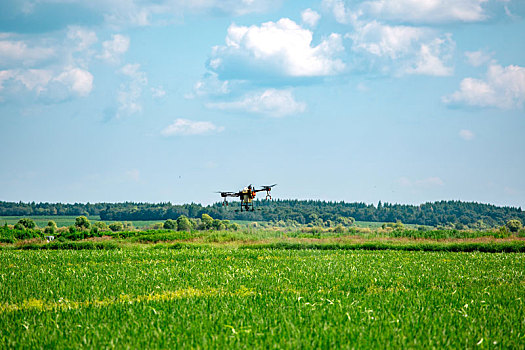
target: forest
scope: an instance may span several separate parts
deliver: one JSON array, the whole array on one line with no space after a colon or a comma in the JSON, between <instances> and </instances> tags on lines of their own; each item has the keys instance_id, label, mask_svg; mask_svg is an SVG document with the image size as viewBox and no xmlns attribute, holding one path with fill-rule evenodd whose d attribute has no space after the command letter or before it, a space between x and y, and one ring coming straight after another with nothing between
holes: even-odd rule
<instances>
[{"instance_id":1,"label":"forest","mask_svg":"<svg viewBox=\"0 0 525 350\"><path fill-rule=\"evenodd\" d=\"M176 219L182 215L191 218L199 218L205 213L217 219L286 222L296 222L300 224L341 223L352 218L358 221L385 222L397 222L438 227L452 225L459 227L482 229L504 225L508 220L517 219L525 223L525 213L521 208L505 207L473 202L451 201L440 201L415 205L380 203L376 204L336 202L313 200L273 200L271 201L256 201L255 205L257 210L253 212L239 212L238 203L234 202L227 206L217 203L207 206L195 203L178 205L168 203L137 203L133 202L113 203L29 203L0 201L0 216L69 215L99 215L102 220L110 221L115 220L124 221Z\"/></svg>"}]
</instances>

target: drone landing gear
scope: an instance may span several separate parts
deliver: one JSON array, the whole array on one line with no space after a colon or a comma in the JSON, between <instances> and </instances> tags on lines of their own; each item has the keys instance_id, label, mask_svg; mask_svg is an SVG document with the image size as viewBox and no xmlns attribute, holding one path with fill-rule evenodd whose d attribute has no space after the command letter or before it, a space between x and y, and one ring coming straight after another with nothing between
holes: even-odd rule
<instances>
[{"instance_id":1,"label":"drone landing gear","mask_svg":"<svg viewBox=\"0 0 525 350\"><path fill-rule=\"evenodd\" d=\"M253 202L241 202L240 210L241 212L246 211L252 211L256 210L254 208Z\"/></svg>"}]
</instances>

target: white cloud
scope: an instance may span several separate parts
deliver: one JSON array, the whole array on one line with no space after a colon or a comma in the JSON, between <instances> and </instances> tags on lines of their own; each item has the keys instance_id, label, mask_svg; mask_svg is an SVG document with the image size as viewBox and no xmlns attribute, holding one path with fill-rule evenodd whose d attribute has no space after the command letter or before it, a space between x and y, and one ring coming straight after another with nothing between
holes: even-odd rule
<instances>
[{"instance_id":1,"label":"white cloud","mask_svg":"<svg viewBox=\"0 0 525 350\"><path fill-rule=\"evenodd\" d=\"M198 14L203 13L220 16L228 15L235 16L240 16L252 13L262 13L279 8L283 0L158 0L152 1L130 0L97 0L93 1L75 0L58 0L62 2L72 3L76 2L93 13L101 14L104 18L105 22L113 26L124 26L128 25L145 26L155 24L166 24L183 18L186 13L194 13ZM54 3L57 0L47 0Z\"/></svg>"},{"instance_id":2,"label":"white cloud","mask_svg":"<svg viewBox=\"0 0 525 350\"><path fill-rule=\"evenodd\" d=\"M121 84L117 94L118 109L117 114L117 118L128 115L138 113L142 111L142 105L140 101L142 94L143 87L148 84L146 73L140 71L140 64L127 64L118 71L129 78L127 82Z\"/></svg>"},{"instance_id":3,"label":"white cloud","mask_svg":"<svg viewBox=\"0 0 525 350\"><path fill-rule=\"evenodd\" d=\"M4 88L3 83L4 85L4 82L10 79L14 76L14 72L11 70L3 70L1 71L0 72L0 91Z\"/></svg>"},{"instance_id":4,"label":"white cloud","mask_svg":"<svg viewBox=\"0 0 525 350\"><path fill-rule=\"evenodd\" d=\"M481 50L477 51L473 51L471 52L469 51L465 52L465 55L469 64L475 67L478 67L483 65L486 63L490 62L492 59L492 55L484 52Z\"/></svg>"},{"instance_id":5,"label":"white cloud","mask_svg":"<svg viewBox=\"0 0 525 350\"><path fill-rule=\"evenodd\" d=\"M370 16L387 20L403 22L420 23L468 22L475 22L482 21L488 18L482 5L489 0L389 0L375 0L373 1L365 1L359 7L363 12Z\"/></svg>"},{"instance_id":6,"label":"white cloud","mask_svg":"<svg viewBox=\"0 0 525 350\"><path fill-rule=\"evenodd\" d=\"M288 18L283 18L276 22L267 22L259 26L239 26L235 24L230 25L226 39L226 45L214 47L209 65L210 69L218 73L222 78L230 76L236 79L259 78L265 78L269 75L291 77L320 77L338 74L344 70L345 64L335 56L343 50L341 35L333 33L316 46L312 46L312 31L303 28Z\"/></svg>"},{"instance_id":7,"label":"white cloud","mask_svg":"<svg viewBox=\"0 0 525 350\"><path fill-rule=\"evenodd\" d=\"M309 8L301 12L301 18L303 23L312 28L316 26L321 17L319 13Z\"/></svg>"},{"instance_id":8,"label":"white cloud","mask_svg":"<svg viewBox=\"0 0 525 350\"><path fill-rule=\"evenodd\" d=\"M39 46L30 47L25 41L9 40L0 40L0 66L4 68L18 68L22 66L33 66L54 56L56 53L53 48L45 47L37 47Z\"/></svg>"},{"instance_id":9,"label":"white cloud","mask_svg":"<svg viewBox=\"0 0 525 350\"><path fill-rule=\"evenodd\" d=\"M413 51L416 44L424 37L428 35L428 31L424 29L407 26L391 26L382 24L376 21L372 21L363 25L359 25L354 32L345 36L353 40L353 50L363 50L371 54L378 56L386 56L392 59L396 59Z\"/></svg>"},{"instance_id":10,"label":"white cloud","mask_svg":"<svg viewBox=\"0 0 525 350\"><path fill-rule=\"evenodd\" d=\"M89 72L85 70L77 68L69 68L63 72L57 77L54 80L68 86L71 90L73 92L80 96L87 96L91 92L93 85L93 75Z\"/></svg>"},{"instance_id":11,"label":"white cloud","mask_svg":"<svg viewBox=\"0 0 525 350\"><path fill-rule=\"evenodd\" d=\"M260 13L268 11L277 7L281 4L282 0L196 0L188 0L176 2L177 6L180 8L194 12L206 12L208 11L215 12L237 16L245 15L251 13Z\"/></svg>"},{"instance_id":12,"label":"white cloud","mask_svg":"<svg viewBox=\"0 0 525 350\"><path fill-rule=\"evenodd\" d=\"M448 37L444 39L439 38L434 39L431 43L422 43L419 52L416 56L415 61L411 66L406 69L406 73L411 74L415 74L439 76L450 76L453 72L453 68L445 65L444 61L452 58L450 53L454 46L454 42Z\"/></svg>"},{"instance_id":13,"label":"white cloud","mask_svg":"<svg viewBox=\"0 0 525 350\"><path fill-rule=\"evenodd\" d=\"M382 72L393 71L397 74L416 74L440 76L452 75L452 68L446 64L451 58L455 45L449 34L440 37L431 29L401 25L397 26L386 25L375 21L357 23L353 32L346 34L344 38L350 38L353 43L352 47L353 51L373 56L365 60L370 63L378 63Z\"/></svg>"},{"instance_id":14,"label":"white cloud","mask_svg":"<svg viewBox=\"0 0 525 350\"><path fill-rule=\"evenodd\" d=\"M460 84L460 89L449 96L443 98L443 102L451 104L465 104L469 106L486 107L495 107L503 109L507 109L522 108L525 101L525 68L523 67L512 65L505 67L495 64L491 64L488 69L485 80L470 78L464 78Z\"/></svg>"},{"instance_id":15,"label":"white cloud","mask_svg":"<svg viewBox=\"0 0 525 350\"><path fill-rule=\"evenodd\" d=\"M119 34L112 35L112 40L105 41L102 43L103 49L102 53L98 57L109 62L118 63L120 59L120 56L124 54L128 50L130 42L129 38L123 35Z\"/></svg>"},{"instance_id":16,"label":"white cloud","mask_svg":"<svg viewBox=\"0 0 525 350\"><path fill-rule=\"evenodd\" d=\"M13 78L17 81L21 83L28 90L35 90L37 94L38 94L45 90L47 85L53 78L53 72L49 70L45 69L29 69L25 70L17 70L13 71Z\"/></svg>"},{"instance_id":17,"label":"white cloud","mask_svg":"<svg viewBox=\"0 0 525 350\"><path fill-rule=\"evenodd\" d=\"M267 89L267 90L257 93L248 94L238 101L228 102L209 103L206 107L214 109L237 111L254 113L277 117L281 117L289 115L298 114L304 112L306 108L306 104L302 102L297 102L294 97L291 90L285 90Z\"/></svg>"},{"instance_id":18,"label":"white cloud","mask_svg":"<svg viewBox=\"0 0 525 350\"><path fill-rule=\"evenodd\" d=\"M68 28L67 38L75 42L76 45L75 50L78 51L83 51L89 49L92 45L98 41L96 33L87 29L75 26L72 26Z\"/></svg>"},{"instance_id":19,"label":"white cloud","mask_svg":"<svg viewBox=\"0 0 525 350\"><path fill-rule=\"evenodd\" d=\"M23 101L27 96L22 95L27 92L32 92L41 102L50 103L59 102L74 97L85 97L92 91L94 78L87 67L92 54L88 49L97 39L95 33L79 27L70 27L60 33L61 38L39 38L32 35L12 34L2 35L0 42L0 66L13 67L3 71L1 78L2 101L8 96L14 100Z\"/></svg>"},{"instance_id":20,"label":"white cloud","mask_svg":"<svg viewBox=\"0 0 525 350\"><path fill-rule=\"evenodd\" d=\"M475 135L471 130L466 129L462 129L461 131L460 129L459 135L461 138L467 141L474 139Z\"/></svg>"},{"instance_id":21,"label":"white cloud","mask_svg":"<svg viewBox=\"0 0 525 350\"><path fill-rule=\"evenodd\" d=\"M198 82L194 84L193 92L185 95L185 99L186 98L190 99L196 96L218 96L226 94L230 92L230 87L231 83L227 80L223 81L219 80L217 74L213 72L207 72Z\"/></svg>"},{"instance_id":22,"label":"white cloud","mask_svg":"<svg viewBox=\"0 0 525 350\"><path fill-rule=\"evenodd\" d=\"M152 95L153 98L161 98L165 96L166 94L166 92L162 86L157 86L159 87L152 87L150 88Z\"/></svg>"},{"instance_id":23,"label":"white cloud","mask_svg":"<svg viewBox=\"0 0 525 350\"><path fill-rule=\"evenodd\" d=\"M324 10L332 13L337 22L344 24L351 24L356 22L358 18L362 13L360 10L352 11L346 7L344 2L341 0L322 0L322 6Z\"/></svg>"},{"instance_id":24,"label":"white cloud","mask_svg":"<svg viewBox=\"0 0 525 350\"><path fill-rule=\"evenodd\" d=\"M206 134L223 131L224 127L217 126L211 122L205 121L194 121L186 119L178 118L171 124L161 131L161 134L165 136L188 135L199 135Z\"/></svg>"},{"instance_id":25,"label":"white cloud","mask_svg":"<svg viewBox=\"0 0 525 350\"><path fill-rule=\"evenodd\" d=\"M89 71L76 67L66 67L61 71L55 72L49 69L24 69L0 71L0 91L4 82L11 80L20 84L24 88L29 91L34 91L37 96L42 96L48 101L61 101L73 95L84 97L91 93L93 86L93 76Z\"/></svg>"}]
</instances>

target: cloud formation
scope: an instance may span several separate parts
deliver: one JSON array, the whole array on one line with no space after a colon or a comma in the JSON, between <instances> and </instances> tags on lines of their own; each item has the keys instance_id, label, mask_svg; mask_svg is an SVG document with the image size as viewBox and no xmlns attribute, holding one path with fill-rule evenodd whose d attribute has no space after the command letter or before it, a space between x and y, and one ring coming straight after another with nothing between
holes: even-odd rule
<instances>
[{"instance_id":1,"label":"cloud formation","mask_svg":"<svg viewBox=\"0 0 525 350\"><path fill-rule=\"evenodd\" d=\"M95 32L81 27L73 26L68 28L67 38L75 42L76 46L74 50L77 51L84 51L90 48L94 44L98 41L97 36Z\"/></svg>"},{"instance_id":2,"label":"cloud formation","mask_svg":"<svg viewBox=\"0 0 525 350\"><path fill-rule=\"evenodd\" d=\"M161 133L164 136L192 135L199 135L208 134L216 132L222 132L225 128L221 126L217 126L211 122L207 121L194 121L186 119L179 118L162 130Z\"/></svg>"},{"instance_id":3,"label":"cloud formation","mask_svg":"<svg viewBox=\"0 0 525 350\"><path fill-rule=\"evenodd\" d=\"M315 27L320 19L321 17L319 13L309 8L304 10L301 13L301 18L303 23L310 27Z\"/></svg>"},{"instance_id":4,"label":"cloud formation","mask_svg":"<svg viewBox=\"0 0 525 350\"><path fill-rule=\"evenodd\" d=\"M44 103L57 103L75 97L87 97L92 91L94 78L87 65L95 52L89 48L98 40L95 32L79 27L72 26L59 34L63 37L48 38L44 37L39 38L28 35L2 34L0 42L0 68L4 68L0 74L0 90L2 94L1 99L9 98L15 101L20 98L22 100L32 96Z\"/></svg>"},{"instance_id":5,"label":"cloud formation","mask_svg":"<svg viewBox=\"0 0 525 350\"><path fill-rule=\"evenodd\" d=\"M56 76L55 81L59 82L67 86L75 93L79 96L85 97L91 92L93 85L93 75L89 72L85 70L78 68L70 68L62 72L57 78Z\"/></svg>"},{"instance_id":6,"label":"cloud formation","mask_svg":"<svg viewBox=\"0 0 525 350\"><path fill-rule=\"evenodd\" d=\"M506 67L496 64L491 64L488 69L485 79L466 78L461 81L459 90L450 95L443 98L443 102L453 105L463 105L479 107L494 107L504 109L513 109L522 108L525 101L525 68L520 66L510 65Z\"/></svg>"},{"instance_id":7,"label":"cloud formation","mask_svg":"<svg viewBox=\"0 0 525 350\"><path fill-rule=\"evenodd\" d=\"M415 74L441 76L451 75L453 69L446 64L451 58L455 45L449 34L438 37L436 31L426 28L399 25L395 26L383 24L376 21L356 23L353 31L344 36L352 40L352 51L367 55L366 63L379 65L382 72L393 72L398 75L407 74Z\"/></svg>"},{"instance_id":8,"label":"cloud formation","mask_svg":"<svg viewBox=\"0 0 525 350\"><path fill-rule=\"evenodd\" d=\"M120 28L132 26L165 25L182 19L185 14L207 14L213 16L241 16L252 13L263 13L280 7L282 0L124 0L93 0L89 1L79 0L21 0L2 0L8 4L0 7L6 14L0 14L0 30L11 32L26 32L30 30L37 32L57 31L72 25L107 25ZM49 20L49 13L53 13L54 21Z\"/></svg>"},{"instance_id":9,"label":"cloud formation","mask_svg":"<svg viewBox=\"0 0 525 350\"><path fill-rule=\"evenodd\" d=\"M223 102L209 103L205 106L212 109L227 110L232 111L253 113L265 115L273 117L282 117L301 113L305 111L306 107L305 103L296 101L291 90L284 90L268 89L261 92L257 92L248 94L236 101L228 102Z\"/></svg>"},{"instance_id":10,"label":"cloud formation","mask_svg":"<svg viewBox=\"0 0 525 350\"><path fill-rule=\"evenodd\" d=\"M484 52L485 51L480 50L478 51L469 51L465 52L465 55L469 64L474 67L478 67L483 65L491 61L492 59L492 55Z\"/></svg>"},{"instance_id":11,"label":"cloud formation","mask_svg":"<svg viewBox=\"0 0 525 350\"><path fill-rule=\"evenodd\" d=\"M211 58L208 65L210 70L217 73L221 79L263 79L268 76L279 77L323 77L337 74L345 70L345 64L335 56L344 51L340 34L333 33L323 40L316 46L312 46L312 32L304 28L287 18L283 18L276 22L266 22L259 26L253 25L249 27L232 24L228 29L225 46L214 46Z\"/></svg>"},{"instance_id":12,"label":"cloud formation","mask_svg":"<svg viewBox=\"0 0 525 350\"><path fill-rule=\"evenodd\" d=\"M109 62L116 63L120 62L120 57L127 51L129 47L130 41L128 37L120 34L113 34L111 40L105 41L102 43L103 49L102 53L98 57Z\"/></svg>"},{"instance_id":13,"label":"cloud formation","mask_svg":"<svg viewBox=\"0 0 525 350\"><path fill-rule=\"evenodd\" d=\"M489 0L398 0L394 1L388 0L376 0L374 1L366 1L361 5L361 9L372 16L394 21L418 23L468 22L476 22L485 20L488 17L482 5Z\"/></svg>"},{"instance_id":14,"label":"cloud formation","mask_svg":"<svg viewBox=\"0 0 525 350\"><path fill-rule=\"evenodd\" d=\"M140 64L127 64L118 71L128 79L126 82L121 84L117 94L118 109L116 117L118 118L141 112L142 110L142 105L140 102L143 87L148 84L146 73L140 71Z\"/></svg>"},{"instance_id":15,"label":"cloud formation","mask_svg":"<svg viewBox=\"0 0 525 350\"><path fill-rule=\"evenodd\" d=\"M0 67L5 68L13 68L33 66L38 64L56 55L55 49L49 47L35 46L29 46L24 40L0 40Z\"/></svg>"},{"instance_id":16,"label":"cloud formation","mask_svg":"<svg viewBox=\"0 0 525 350\"><path fill-rule=\"evenodd\" d=\"M381 0L363 1L350 7L349 1L337 0L323 0L323 8L332 13L334 17L339 23L346 24L354 23L359 18L372 18L384 21L419 24L430 24L460 22L476 22L486 20L488 16L483 6L489 0L398 0L394 1L390 0Z\"/></svg>"}]
</instances>

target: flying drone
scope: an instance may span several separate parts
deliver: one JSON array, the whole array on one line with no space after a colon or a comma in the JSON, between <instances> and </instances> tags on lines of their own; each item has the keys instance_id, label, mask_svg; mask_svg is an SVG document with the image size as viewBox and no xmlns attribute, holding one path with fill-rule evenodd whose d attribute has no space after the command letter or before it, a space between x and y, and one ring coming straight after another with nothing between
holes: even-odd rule
<instances>
[{"instance_id":1,"label":"flying drone","mask_svg":"<svg viewBox=\"0 0 525 350\"><path fill-rule=\"evenodd\" d=\"M228 205L227 197L239 197L241 204L241 211L254 211L253 199L255 198L257 192L266 191L266 195L265 199L270 201L272 197L271 197L270 193L272 188L277 185L275 184L267 186L263 186L262 185L260 189L256 189L250 185L246 187L240 191L236 192L216 192L220 193L224 200L222 204L224 207Z\"/></svg>"}]
</instances>

